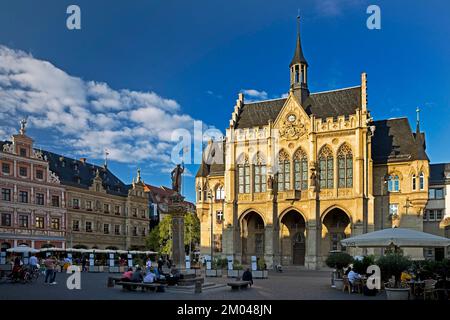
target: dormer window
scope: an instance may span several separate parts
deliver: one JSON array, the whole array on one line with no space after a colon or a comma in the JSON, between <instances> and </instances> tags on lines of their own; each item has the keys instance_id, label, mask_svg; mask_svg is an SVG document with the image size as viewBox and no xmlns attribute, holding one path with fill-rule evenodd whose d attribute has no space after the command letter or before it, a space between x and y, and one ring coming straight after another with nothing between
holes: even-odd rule
<instances>
[{"instance_id":1,"label":"dormer window","mask_svg":"<svg viewBox=\"0 0 450 320\"><path fill-rule=\"evenodd\" d=\"M399 177L396 175L390 175L388 181L388 191L391 192L399 192L400 186L399 181Z\"/></svg>"}]
</instances>

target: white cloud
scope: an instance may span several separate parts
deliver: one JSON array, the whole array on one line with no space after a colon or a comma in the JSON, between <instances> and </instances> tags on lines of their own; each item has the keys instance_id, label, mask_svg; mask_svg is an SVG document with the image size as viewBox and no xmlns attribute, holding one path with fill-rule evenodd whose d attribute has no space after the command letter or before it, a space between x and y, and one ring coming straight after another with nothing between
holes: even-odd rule
<instances>
[{"instance_id":1,"label":"white cloud","mask_svg":"<svg viewBox=\"0 0 450 320\"><path fill-rule=\"evenodd\" d=\"M266 91L260 91L253 89L244 89L240 91L245 94L243 95L250 97L251 100L256 99L258 99L263 100L268 98L268 95Z\"/></svg>"},{"instance_id":2,"label":"white cloud","mask_svg":"<svg viewBox=\"0 0 450 320\"><path fill-rule=\"evenodd\" d=\"M110 88L107 83L90 81L71 76L47 61L40 60L20 50L15 50L0 45L0 137L4 138L13 132L17 132L19 118L27 116L31 126L45 133L48 138L59 142L67 153L102 160L105 147L109 152L109 159L124 162L158 161L161 166L168 166L172 146L171 135L175 129L182 128L192 132L194 119L181 111L180 106L175 100L164 98L153 92L144 92L125 89L117 90ZM39 144L46 144L48 141L35 141Z\"/></svg>"},{"instance_id":3,"label":"white cloud","mask_svg":"<svg viewBox=\"0 0 450 320\"><path fill-rule=\"evenodd\" d=\"M339 16L343 14L348 8L353 7L364 4L364 1L360 0L322 0L317 2L316 3L316 11L322 16Z\"/></svg>"}]
</instances>

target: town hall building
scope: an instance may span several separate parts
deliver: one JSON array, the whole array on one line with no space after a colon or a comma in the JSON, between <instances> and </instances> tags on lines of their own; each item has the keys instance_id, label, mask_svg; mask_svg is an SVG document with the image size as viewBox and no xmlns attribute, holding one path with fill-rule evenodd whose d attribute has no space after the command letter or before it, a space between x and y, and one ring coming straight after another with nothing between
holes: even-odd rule
<instances>
[{"instance_id":1,"label":"town hall building","mask_svg":"<svg viewBox=\"0 0 450 320\"><path fill-rule=\"evenodd\" d=\"M418 121L414 132L406 118L373 121L368 109L366 73L362 73L358 86L317 93L309 91L308 63L303 53L299 31L294 54L289 66L290 91L287 97L256 102L246 102L244 95L239 94L223 141L211 141L204 152L203 161L196 176L197 214L201 222L201 253L224 257L229 256L242 263L249 264L253 255L263 259L269 268L276 264L304 266L310 270L322 267L327 256L333 251L344 250L339 241L344 238L395 226L423 231L423 214L428 198L429 159L425 151L425 135L420 130ZM416 258L423 258L423 249L406 249L407 253ZM350 254L363 254L362 249L346 249Z\"/></svg>"}]
</instances>

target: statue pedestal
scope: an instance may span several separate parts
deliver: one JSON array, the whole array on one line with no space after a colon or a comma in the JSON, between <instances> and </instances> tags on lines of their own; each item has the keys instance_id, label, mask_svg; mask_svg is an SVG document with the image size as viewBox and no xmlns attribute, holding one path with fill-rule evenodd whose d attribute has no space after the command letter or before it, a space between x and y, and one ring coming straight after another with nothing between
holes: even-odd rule
<instances>
[{"instance_id":1,"label":"statue pedestal","mask_svg":"<svg viewBox=\"0 0 450 320\"><path fill-rule=\"evenodd\" d=\"M186 208L180 203L183 201L183 197L178 194L172 198L172 203L169 207L169 212L172 217L172 256L173 264L178 268L184 268L185 258L184 233L184 216L186 212Z\"/></svg>"}]
</instances>

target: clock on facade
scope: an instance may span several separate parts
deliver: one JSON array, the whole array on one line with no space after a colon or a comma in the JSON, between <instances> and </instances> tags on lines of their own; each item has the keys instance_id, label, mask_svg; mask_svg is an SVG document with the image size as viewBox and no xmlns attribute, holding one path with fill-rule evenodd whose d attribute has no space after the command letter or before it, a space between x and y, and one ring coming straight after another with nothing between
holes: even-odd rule
<instances>
[{"instance_id":1,"label":"clock on facade","mask_svg":"<svg viewBox=\"0 0 450 320\"><path fill-rule=\"evenodd\" d=\"M292 114L288 116L288 121L290 122L294 122L296 120L296 116L293 114Z\"/></svg>"}]
</instances>

